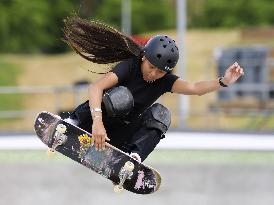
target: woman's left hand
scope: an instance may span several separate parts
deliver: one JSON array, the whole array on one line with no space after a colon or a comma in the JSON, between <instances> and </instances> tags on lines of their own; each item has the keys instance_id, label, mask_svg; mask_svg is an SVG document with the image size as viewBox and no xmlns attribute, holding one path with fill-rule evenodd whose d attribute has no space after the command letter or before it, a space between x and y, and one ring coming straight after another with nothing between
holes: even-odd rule
<instances>
[{"instance_id":1,"label":"woman's left hand","mask_svg":"<svg viewBox=\"0 0 274 205\"><path fill-rule=\"evenodd\" d=\"M234 83L243 75L244 75L243 67L242 69L239 64L236 62L230 66L225 72L224 79L223 78L223 83L227 85L230 85Z\"/></svg>"}]
</instances>

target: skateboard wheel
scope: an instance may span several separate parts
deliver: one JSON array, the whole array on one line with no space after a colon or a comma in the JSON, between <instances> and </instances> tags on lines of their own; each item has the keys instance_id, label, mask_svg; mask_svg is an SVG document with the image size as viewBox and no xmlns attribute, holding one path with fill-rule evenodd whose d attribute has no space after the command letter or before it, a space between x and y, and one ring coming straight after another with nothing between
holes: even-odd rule
<instances>
[{"instance_id":1,"label":"skateboard wheel","mask_svg":"<svg viewBox=\"0 0 274 205\"><path fill-rule=\"evenodd\" d=\"M134 168L134 164L132 162L128 161L127 161L124 166L125 170L131 172L132 172L132 171Z\"/></svg>"},{"instance_id":2,"label":"skateboard wheel","mask_svg":"<svg viewBox=\"0 0 274 205\"><path fill-rule=\"evenodd\" d=\"M56 131L57 131L62 134L64 134L66 131L66 126L62 124L60 124L56 127Z\"/></svg>"},{"instance_id":3,"label":"skateboard wheel","mask_svg":"<svg viewBox=\"0 0 274 205\"><path fill-rule=\"evenodd\" d=\"M114 192L117 193L122 193L124 189L125 188L118 186L120 185L115 185L114 188Z\"/></svg>"},{"instance_id":4,"label":"skateboard wheel","mask_svg":"<svg viewBox=\"0 0 274 205\"><path fill-rule=\"evenodd\" d=\"M51 148L49 148L47 152L47 154L50 158L51 157L55 155L55 150Z\"/></svg>"}]
</instances>

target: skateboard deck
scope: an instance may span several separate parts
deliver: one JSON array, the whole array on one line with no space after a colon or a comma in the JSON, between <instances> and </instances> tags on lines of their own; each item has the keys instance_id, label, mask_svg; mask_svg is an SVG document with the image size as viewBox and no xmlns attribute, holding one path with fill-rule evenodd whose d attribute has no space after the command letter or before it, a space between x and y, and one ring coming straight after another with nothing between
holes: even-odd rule
<instances>
[{"instance_id":1,"label":"skateboard deck","mask_svg":"<svg viewBox=\"0 0 274 205\"><path fill-rule=\"evenodd\" d=\"M56 151L83 165L104 177L110 180L115 184L114 191L121 191L124 189L137 194L149 194L153 193L159 189L161 182L161 176L156 170L144 164L137 161L126 153L113 146L106 142L106 149L102 151L95 150L95 146L92 146L93 139L91 134L74 125L68 123L64 121L58 116L48 112L40 112L35 120L34 128L37 135L42 142L49 147L51 152Z\"/></svg>"}]
</instances>

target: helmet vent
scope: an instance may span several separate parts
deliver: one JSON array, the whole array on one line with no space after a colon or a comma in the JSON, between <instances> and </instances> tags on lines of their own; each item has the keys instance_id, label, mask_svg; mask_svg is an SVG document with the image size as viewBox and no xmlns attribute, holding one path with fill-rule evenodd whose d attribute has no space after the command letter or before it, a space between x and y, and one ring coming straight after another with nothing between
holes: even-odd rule
<instances>
[{"instance_id":1,"label":"helmet vent","mask_svg":"<svg viewBox=\"0 0 274 205\"><path fill-rule=\"evenodd\" d=\"M168 45L163 45L164 48L168 47L166 46Z\"/></svg>"},{"instance_id":2,"label":"helmet vent","mask_svg":"<svg viewBox=\"0 0 274 205\"><path fill-rule=\"evenodd\" d=\"M161 38L160 41L164 41L165 40Z\"/></svg>"},{"instance_id":3,"label":"helmet vent","mask_svg":"<svg viewBox=\"0 0 274 205\"><path fill-rule=\"evenodd\" d=\"M167 59L167 63L170 64L171 62L170 58L168 61Z\"/></svg>"},{"instance_id":4,"label":"helmet vent","mask_svg":"<svg viewBox=\"0 0 274 205\"><path fill-rule=\"evenodd\" d=\"M157 54L157 58L161 59L160 58L163 56L161 54Z\"/></svg>"},{"instance_id":5,"label":"helmet vent","mask_svg":"<svg viewBox=\"0 0 274 205\"><path fill-rule=\"evenodd\" d=\"M174 52L174 49L172 47L171 52Z\"/></svg>"},{"instance_id":6,"label":"helmet vent","mask_svg":"<svg viewBox=\"0 0 274 205\"><path fill-rule=\"evenodd\" d=\"M171 41L168 42L171 43Z\"/></svg>"}]
</instances>

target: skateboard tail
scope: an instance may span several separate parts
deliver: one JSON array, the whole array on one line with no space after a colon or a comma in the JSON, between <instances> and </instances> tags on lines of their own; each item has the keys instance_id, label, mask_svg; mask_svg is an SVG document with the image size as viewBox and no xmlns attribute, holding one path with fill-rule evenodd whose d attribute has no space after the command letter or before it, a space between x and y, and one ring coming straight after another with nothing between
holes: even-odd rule
<instances>
[{"instance_id":1,"label":"skateboard tail","mask_svg":"<svg viewBox=\"0 0 274 205\"><path fill-rule=\"evenodd\" d=\"M45 145L49 145L50 141L51 143L53 131L55 130L54 127L56 127L57 124L59 120L55 115L54 118L50 117L52 118L45 119L41 117L40 116L44 114L51 115L52 117L52 114L48 112L44 111L40 113L39 113L36 118L34 126L34 130L36 134L41 140Z\"/></svg>"}]
</instances>

